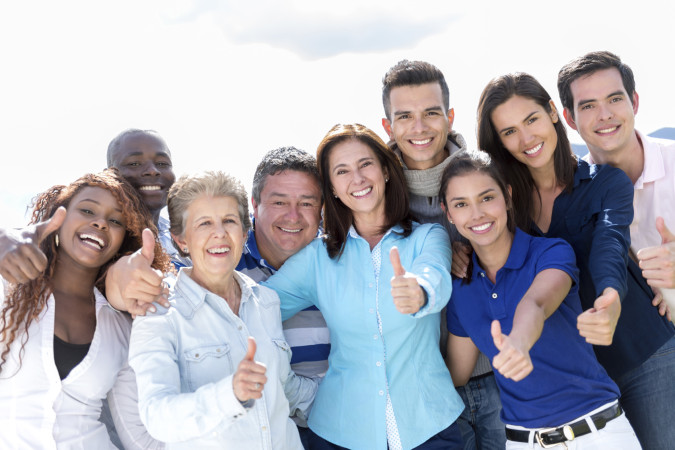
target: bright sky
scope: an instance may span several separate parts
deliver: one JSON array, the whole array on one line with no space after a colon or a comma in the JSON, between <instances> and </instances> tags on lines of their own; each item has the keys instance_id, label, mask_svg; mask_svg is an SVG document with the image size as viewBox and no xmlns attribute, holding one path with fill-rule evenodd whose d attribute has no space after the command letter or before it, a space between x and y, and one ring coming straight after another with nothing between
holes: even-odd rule
<instances>
[{"instance_id":1,"label":"bright sky","mask_svg":"<svg viewBox=\"0 0 675 450\"><path fill-rule=\"evenodd\" d=\"M313 153L324 134L336 123L360 122L387 138L382 128L381 79L388 68L403 58L428 60L445 73L455 114L455 129L463 134L470 146L475 146L475 110L481 90L492 77L514 71L530 72L545 86L559 106L555 81L560 66L587 51L605 49L615 52L634 69L640 100L637 127L646 132L675 125L673 78L675 71L675 38L672 32L674 1L615 1L610 3L579 0L548 2L500 1L466 1L262 0L249 2L217 0L118 0L113 2L36 0L27 2L1 2L0 11L0 226L22 226L26 206L34 195L54 184L67 184L84 173L103 169L108 141L125 128L156 129L170 145L177 175L204 169L221 169L237 175L250 190L253 171L265 151L290 144ZM572 142L581 142L576 132L569 131Z\"/></svg>"}]
</instances>

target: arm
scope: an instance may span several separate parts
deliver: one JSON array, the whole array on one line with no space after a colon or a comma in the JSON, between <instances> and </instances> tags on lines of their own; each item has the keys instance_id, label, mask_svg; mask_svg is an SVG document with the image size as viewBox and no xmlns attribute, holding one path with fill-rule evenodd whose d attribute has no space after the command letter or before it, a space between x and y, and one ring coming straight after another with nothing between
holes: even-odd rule
<instances>
[{"instance_id":1,"label":"arm","mask_svg":"<svg viewBox=\"0 0 675 450\"><path fill-rule=\"evenodd\" d=\"M222 426L230 426L247 412L235 395L233 384L233 374L225 375L220 381L204 385L190 393L181 393L181 383L176 351L176 340L179 338L167 315L138 318L133 323L129 356L129 363L135 372L138 386L140 416L149 433L158 440L165 442L175 442L198 438Z\"/></svg>"},{"instance_id":2,"label":"arm","mask_svg":"<svg viewBox=\"0 0 675 450\"><path fill-rule=\"evenodd\" d=\"M112 389L108 394L108 401L112 417L119 437L125 449L164 449L164 444L152 438L141 421L139 413L138 400L138 394L135 374L129 365L127 363L119 373Z\"/></svg>"},{"instance_id":3,"label":"arm","mask_svg":"<svg viewBox=\"0 0 675 450\"><path fill-rule=\"evenodd\" d=\"M446 364L450 372L453 382L455 386L463 386L468 382L475 367L479 354L479 350L469 337L462 337L449 333L447 343L447 347Z\"/></svg>"},{"instance_id":4,"label":"arm","mask_svg":"<svg viewBox=\"0 0 675 450\"><path fill-rule=\"evenodd\" d=\"M603 183L604 191L602 195L602 211L598 216L594 225L592 244L589 256L589 265L597 296L594 306L580 315L578 319L578 327L580 334L588 342L595 345L611 345L621 310L620 302L624 299L626 291L627 265L630 242L629 227L633 219L633 186L626 174L617 169L604 167L608 177L598 181Z\"/></svg>"},{"instance_id":5,"label":"arm","mask_svg":"<svg viewBox=\"0 0 675 450\"><path fill-rule=\"evenodd\" d=\"M541 335L545 320L556 310L567 295L572 285L572 280L566 272L558 269L545 269L538 273L527 291L518 304L515 312L512 329L510 335L504 335L501 331L500 321L493 321L491 329L494 342L499 352L493 359L493 367L501 373L504 377L519 381L526 377L532 370L533 366L528 352Z\"/></svg>"},{"instance_id":6,"label":"arm","mask_svg":"<svg viewBox=\"0 0 675 450\"><path fill-rule=\"evenodd\" d=\"M428 230L421 242L421 247L408 270L426 294L427 300L425 305L412 315L417 318L441 311L449 301L452 291L452 279L450 274L452 253L447 232L443 227L434 223Z\"/></svg>"}]
</instances>

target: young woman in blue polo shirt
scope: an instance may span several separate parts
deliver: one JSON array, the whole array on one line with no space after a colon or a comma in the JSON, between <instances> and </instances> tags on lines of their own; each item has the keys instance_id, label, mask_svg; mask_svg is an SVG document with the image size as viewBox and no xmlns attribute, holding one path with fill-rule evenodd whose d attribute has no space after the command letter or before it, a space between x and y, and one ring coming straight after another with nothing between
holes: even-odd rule
<instances>
[{"instance_id":1,"label":"young woman in blue polo shirt","mask_svg":"<svg viewBox=\"0 0 675 450\"><path fill-rule=\"evenodd\" d=\"M532 237L515 227L510 192L496 167L485 152L465 152L454 157L443 173L440 193L443 206L449 220L472 246L474 251L465 279L455 279L448 309L448 364L455 384L461 384L469 378L480 350L492 360L503 406L502 419L507 426L507 449L556 446L578 448L634 449L640 446L618 403L619 390L596 359L591 346L577 332L576 321L581 309L577 286L578 275L573 249L564 240Z\"/></svg>"}]
</instances>

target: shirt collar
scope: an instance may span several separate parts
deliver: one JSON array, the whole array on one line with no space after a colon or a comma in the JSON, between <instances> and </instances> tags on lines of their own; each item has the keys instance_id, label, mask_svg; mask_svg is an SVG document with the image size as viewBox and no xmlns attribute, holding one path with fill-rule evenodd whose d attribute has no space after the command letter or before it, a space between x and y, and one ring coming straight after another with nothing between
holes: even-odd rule
<instances>
[{"instance_id":1,"label":"shirt collar","mask_svg":"<svg viewBox=\"0 0 675 450\"><path fill-rule=\"evenodd\" d=\"M644 135L635 129L635 131L642 144L644 153L644 158L643 171L633 187L638 189L642 188L644 183L653 182L664 177L665 175L665 169L662 155L659 148L658 143L651 141Z\"/></svg>"},{"instance_id":2,"label":"shirt collar","mask_svg":"<svg viewBox=\"0 0 675 450\"><path fill-rule=\"evenodd\" d=\"M272 273L276 272L277 268L272 267L260 254L257 244L255 236L255 220L252 216L251 221L252 219L253 226L248 232L247 239L245 245L244 252L250 254L260 266L270 269Z\"/></svg>"},{"instance_id":3,"label":"shirt collar","mask_svg":"<svg viewBox=\"0 0 675 450\"><path fill-rule=\"evenodd\" d=\"M403 228L400 224L396 224L391 228L383 235L382 240L383 240L392 232L402 233L403 232ZM359 234L355 228L353 224L352 224L349 229L348 233L349 237L356 239L363 239Z\"/></svg>"},{"instance_id":4,"label":"shirt collar","mask_svg":"<svg viewBox=\"0 0 675 450\"><path fill-rule=\"evenodd\" d=\"M516 229L510 252L506 262L502 268L500 268L498 272L505 268L515 270L522 268L525 264L528 251L532 237L518 228ZM476 279L484 269L480 267L475 251L473 257L473 268L472 279Z\"/></svg>"},{"instance_id":5,"label":"shirt collar","mask_svg":"<svg viewBox=\"0 0 675 450\"><path fill-rule=\"evenodd\" d=\"M187 273L192 268L181 268L176 281L175 289L180 292L181 298L181 302L189 306L192 310L196 310L206 301L208 296L220 297L196 283ZM245 275L235 271L233 274L235 280L239 285L241 289L241 302L242 304L252 296L254 288L258 286L252 279Z\"/></svg>"}]
</instances>

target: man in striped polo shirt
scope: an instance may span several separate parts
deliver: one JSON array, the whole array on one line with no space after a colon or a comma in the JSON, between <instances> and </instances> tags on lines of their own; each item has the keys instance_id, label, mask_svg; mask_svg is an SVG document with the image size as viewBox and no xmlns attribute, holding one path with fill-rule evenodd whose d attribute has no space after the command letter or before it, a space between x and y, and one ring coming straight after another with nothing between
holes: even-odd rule
<instances>
[{"instance_id":1,"label":"man in striped polo shirt","mask_svg":"<svg viewBox=\"0 0 675 450\"><path fill-rule=\"evenodd\" d=\"M290 257L304 247L317 236L321 217L322 199L318 172L315 158L309 154L293 147L284 147L269 151L259 164L255 172L252 189L253 227L249 232L241 259L236 269L258 282L266 280ZM292 350L291 367L297 375L308 377L322 377L326 373L330 348L329 333L326 323L320 311L315 307L311 307L283 322L285 337ZM292 417L298 426L303 445L308 448L306 437L307 425L303 418Z\"/></svg>"}]
</instances>

